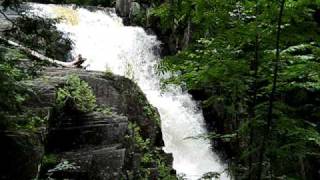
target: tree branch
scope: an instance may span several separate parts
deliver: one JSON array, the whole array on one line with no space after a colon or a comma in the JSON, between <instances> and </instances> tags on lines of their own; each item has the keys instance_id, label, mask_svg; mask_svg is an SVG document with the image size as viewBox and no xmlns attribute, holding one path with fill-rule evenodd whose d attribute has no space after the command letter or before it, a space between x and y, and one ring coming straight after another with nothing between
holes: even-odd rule
<instances>
[{"instance_id":1,"label":"tree branch","mask_svg":"<svg viewBox=\"0 0 320 180\"><path fill-rule=\"evenodd\" d=\"M0 10L0 14L4 16L5 19L15 25L15 22L8 17L2 10Z\"/></svg>"},{"instance_id":2,"label":"tree branch","mask_svg":"<svg viewBox=\"0 0 320 180\"><path fill-rule=\"evenodd\" d=\"M71 62L64 62L47 57L45 55L41 54L38 52L24 46L18 43L7 39L0 36L0 39L5 41L9 44L18 48L24 51L34 57L40 60L45 61L58 65L65 67L80 67L80 65L84 62L83 59L77 59Z\"/></svg>"}]
</instances>

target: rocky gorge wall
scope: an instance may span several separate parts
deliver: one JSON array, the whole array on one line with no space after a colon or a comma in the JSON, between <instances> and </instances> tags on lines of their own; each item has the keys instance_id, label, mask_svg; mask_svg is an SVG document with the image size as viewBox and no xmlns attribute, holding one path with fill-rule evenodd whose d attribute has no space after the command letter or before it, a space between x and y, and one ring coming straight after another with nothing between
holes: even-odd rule
<instances>
[{"instance_id":1,"label":"rocky gorge wall","mask_svg":"<svg viewBox=\"0 0 320 180\"><path fill-rule=\"evenodd\" d=\"M119 16L123 18L124 24L134 26L140 26L144 28L147 33L157 35L157 38L162 42L161 47L161 56L172 55L176 53L180 50L187 48L188 44L190 40L190 36L189 32L191 28L187 26L183 27L179 27L165 28L160 24L160 18L154 15L152 11L156 8L159 8L160 4L166 2L163 0L116 0L115 3L116 11ZM172 22L166 22L169 24Z\"/></svg>"},{"instance_id":2,"label":"rocky gorge wall","mask_svg":"<svg viewBox=\"0 0 320 180\"><path fill-rule=\"evenodd\" d=\"M134 82L128 79L108 73L90 72L78 69L54 68L48 68L41 72L41 77L23 82L30 88L30 97L24 104L25 111L46 121L36 132L2 132L0 139L7 144L1 150L1 174L0 179L32 179L38 176L41 179L51 178L56 179L95 179L99 180L110 179L161 179L166 177L175 178L175 173L171 166L172 162L172 157L161 150L163 144L158 112L147 101L144 95ZM96 98L97 107L91 112L80 112L67 102L60 112L56 110L57 89L64 86L70 75L77 76L82 80L87 82Z\"/></svg>"}]
</instances>

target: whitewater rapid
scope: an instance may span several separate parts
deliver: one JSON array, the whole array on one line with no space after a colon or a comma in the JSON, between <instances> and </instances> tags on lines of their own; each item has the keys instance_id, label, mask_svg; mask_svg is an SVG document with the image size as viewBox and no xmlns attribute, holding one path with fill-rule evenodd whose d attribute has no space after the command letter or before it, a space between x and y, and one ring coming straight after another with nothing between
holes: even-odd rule
<instances>
[{"instance_id":1,"label":"whitewater rapid","mask_svg":"<svg viewBox=\"0 0 320 180\"><path fill-rule=\"evenodd\" d=\"M160 85L160 78L155 68L161 59L157 54L160 43L155 36L149 35L141 28L137 27L124 26L121 18L119 18L113 10L102 10L90 11L84 8L76 8L72 6L61 6L53 5L31 4L33 13L43 17L54 18L61 18L65 19L56 24L57 28L73 41L73 45L72 56L80 54L87 59L85 66L90 70L103 71L110 71L116 74L125 76L135 81L146 95L149 102L158 109L160 114L163 137L165 144L164 150L169 153L172 153L174 158L173 166L178 173L185 174L187 179L197 179L207 172L223 172L226 167L220 161L219 157L211 150L211 146L209 141L204 139L192 139L187 137L195 137L206 133L204 126L204 119L201 111L188 93L184 92L179 86L171 85L167 89L162 91ZM225 171L220 178L221 180L230 179Z\"/></svg>"}]
</instances>

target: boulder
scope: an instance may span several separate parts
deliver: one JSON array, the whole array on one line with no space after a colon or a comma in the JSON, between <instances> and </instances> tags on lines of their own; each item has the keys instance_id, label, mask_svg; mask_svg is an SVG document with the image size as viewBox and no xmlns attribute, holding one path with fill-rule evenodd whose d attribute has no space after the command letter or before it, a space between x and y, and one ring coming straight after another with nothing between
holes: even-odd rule
<instances>
[{"instance_id":1,"label":"boulder","mask_svg":"<svg viewBox=\"0 0 320 180\"><path fill-rule=\"evenodd\" d=\"M59 117L59 126L51 125L49 128L49 132L47 136L47 150L51 152L63 152L75 149L79 149L85 147L100 146L114 144L119 143L123 143L126 134L128 130L128 122L127 117L115 114L109 115L98 112L84 114L83 113L71 114L67 114L62 117Z\"/></svg>"},{"instance_id":2,"label":"boulder","mask_svg":"<svg viewBox=\"0 0 320 180\"><path fill-rule=\"evenodd\" d=\"M80 78L88 83L92 89L97 99L97 105L104 106L112 108L114 112L125 115L130 122L136 123L140 126L143 133L142 136L151 140L151 142L155 142L158 136L162 136L159 128L160 122L160 117L156 109L149 104L144 94L134 82L124 77L115 75L98 72L92 72L79 69L63 68L47 68L44 72L42 77L35 80L24 82L35 91L36 96L31 94L31 99L25 104L28 108L36 106L54 106L55 92L57 87L61 87L66 81L69 75L74 74L79 76ZM158 142L159 144L163 144L162 142Z\"/></svg>"},{"instance_id":3,"label":"boulder","mask_svg":"<svg viewBox=\"0 0 320 180\"><path fill-rule=\"evenodd\" d=\"M38 174L38 171L44 151L44 148L41 142L41 136L33 133L20 131L19 132L15 131L6 131L0 133L0 142L2 143L0 153L0 160L1 158L0 167L0 180L28 180L36 178Z\"/></svg>"},{"instance_id":4,"label":"boulder","mask_svg":"<svg viewBox=\"0 0 320 180\"><path fill-rule=\"evenodd\" d=\"M148 177L157 178L160 174L156 163L165 160L164 164L168 165L171 170L172 156L164 153L161 149L163 145L162 134L160 128L160 118L156 109L149 104L144 94L136 84L127 78L107 73L87 71L81 69L61 68L46 68L39 78L23 82L33 91L28 100L23 104L26 109L50 109L50 113L48 121L47 133L45 142L46 157L53 155L56 157L54 166L47 164L43 164L40 178L99 180L140 178L142 173L147 171L151 173ZM65 107L55 108L56 91L60 87L64 86L69 75L77 75L81 79L87 82L96 98L98 107L108 107L112 112L105 112L96 110L93 112L82 112L66 103ZM148 147L151 152L141 152L141 149L137 148L141 142L135 142L133 130L129 128L129 123L135 123L140 129L141 137L148 142ZM143 158L144 153L152 153L154 156L150 163L141 163Z\"/></svg>"},{"instance_id":5,"label":"boulder","mask_svg":"<svg viewBox=\"0 0 320 180\"><path fill-rule=\"evenodd\" d=\"M146 12L144 8L137 2L132 2L130 7L130 11L129 16L130 19L133 23L138 25L143 24L143 20L146 19Z\"/></svg>"},{"instance_id":6,"label":"boulder","mask_svg":"<svg viewBox=\"0 0 320 180\"><path fill-rule=\"evenodd\" d=\"M128 17L130 13L131 4L131 0L116 0L116 11L119 16L124 17Z\"/></svg>"}]
</instances>

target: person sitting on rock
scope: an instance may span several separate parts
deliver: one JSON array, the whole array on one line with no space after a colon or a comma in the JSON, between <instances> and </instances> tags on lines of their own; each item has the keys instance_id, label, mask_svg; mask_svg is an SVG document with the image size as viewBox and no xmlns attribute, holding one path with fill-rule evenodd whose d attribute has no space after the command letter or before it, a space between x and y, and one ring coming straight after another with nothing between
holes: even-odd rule
<instances>
[{"instance_id":1,"label":"person sitting on rock","mask_svg":"<svg viewBox=\"0 0 320 180\"><path fill-rule=\"evenodd\" d=\"M84 63L86 59L81 56L83 55L79 54L74 60L68 63L68 67L70 67L81 68L83 63Z\"/></svg>"},{"instance_id":2,"label":"person sitting on rock","mask_svg":"<svg viewBox=\"0 0 320 180\"><path fill-rule=\"evenodd\" d=\"M75 63L74 64L76 68L81 68L83 63L85 62L85 57L84 59L80 53L77 58Z\"/></svg>"}]
</instances>

